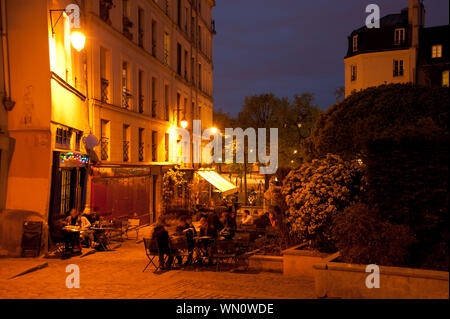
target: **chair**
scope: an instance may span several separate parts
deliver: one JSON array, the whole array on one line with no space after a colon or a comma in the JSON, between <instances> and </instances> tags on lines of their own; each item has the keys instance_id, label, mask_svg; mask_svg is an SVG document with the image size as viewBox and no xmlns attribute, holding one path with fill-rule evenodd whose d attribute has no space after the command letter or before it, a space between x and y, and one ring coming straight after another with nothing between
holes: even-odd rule
<instances>
[{"instance_id":1,"label":"chair","mask_svg":"<svg viewBox=\"0 0 450 319\"><path fill-rule=\"evenodd\" d=\"M117 219L113 219L111 225L112 230L110 235L110 239L122 242L123 240L123 235L125 232L126 224L127 222L123 220Z\"/></svg>"},{"instance_id":2,"label":"chair","mask_svg":"<svg viewBox=\"0 0 450 319\"><path fill-rule=\"evenodd\" d=\"M250 254L251 248L250 237L250 233L241 233L235 237L236 249L236 264L242 262L243 265L246 271L249 267L249 259L252 254L251 252Z\"/></svg>"},{"instance_id":3,"label":"chair","mask_svg":"<svg viewBox=\"0 0 450 319\"><path fill-rule=\"evenodd\" d=\"M174 262L176 258L181 258L181 262L183 262L183 259L188 257L189 256L189 252L187 238L184 236L180 237L174 237L170 238L169 245L170 251L170 255L173 259L173 263Z\"/></svg>"},{"instance_id":4,"label":"chair","mask_svg":"<svg viewBox=\"0 0 450 319\"><path fill-rule=\"evenodd\" d=\"M144 238L144 242L145 250L146 255L149 260L148 264L146 266L143 270L144 273L145 271L150 264L152 264L155 268L154 272L158 271L160 267L161 266L155 264L154 260L155 258L160 256L159 251L158 243L157 243L156 239Z\"/></svg>"},{"instance_id":5,"label":"chair","mask_svg":"<svg viewBox=\"0 0 450 319\"><path fill-rule=\"evenodd\" d=\"M127 240L128 238L128 231L132 230L136 231L136 241L138 241L139 235L140 223L140 219L136 218L129 218L126 224L126 228L125 232Z\"/></svg>"},{"instance_id":6,"label":"chair","mask_svg":"<svg viewBox=\"0 0 450 319\"><path fill-rule=\"evenodd\" d=\"M236 246L234 240L217 240L215 243L212 255L211 256L213 260L216 260L216 271L219 271L220 267L220 265L231 261L232 262L236 263Z\"/></svg>"}]
</instances>

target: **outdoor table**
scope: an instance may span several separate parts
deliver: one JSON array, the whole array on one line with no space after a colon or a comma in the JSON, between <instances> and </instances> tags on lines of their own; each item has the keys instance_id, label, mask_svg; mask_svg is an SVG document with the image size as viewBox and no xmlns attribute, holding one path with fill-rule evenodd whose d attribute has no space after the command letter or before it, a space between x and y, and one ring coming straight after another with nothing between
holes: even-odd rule
<instances>
[{"instance_id":1,"label":"outdoor table","mask_svg":"<svg viewBox=\"0 0 450 319\"><path fill-rule=\"evenodd\" d=\"M195 257L193 262L194 264L198 264L202 262L204 256L205 258L208 252L207 250L210 243L214 241L214 238L210 236L196 236L195 238L194 236L195 244L194 249L195 253ZM206 247L203 247L203 244L206 244Z\"/></svg>"},{"instance_id":2,"label":"outdoor table","mask_svg":"<svg viewBox=\"0 0 450 319\"><path fill-rule=\"evenodd\" d=\"M110 227L91 227L90 229L94 231L94 238L96 238L96 241L102 249L106 251L110 250L109 248L109 244L110 242L108 234L114 229Z\"/></svg>"},{"instance_id":3,"label":"outdoor table","mask_svg":"<svg viewBox=\"0 0 450 319\"><path fill-rule=\"evenodd\" d=\"M75 245L75 244L79 242L80 240L80 227L78 226L64 226L62 229L63 234L65 243L65 252L69 251L69 243L73 244L72 245L72 251Z\"/></svg>"}]
</instances>

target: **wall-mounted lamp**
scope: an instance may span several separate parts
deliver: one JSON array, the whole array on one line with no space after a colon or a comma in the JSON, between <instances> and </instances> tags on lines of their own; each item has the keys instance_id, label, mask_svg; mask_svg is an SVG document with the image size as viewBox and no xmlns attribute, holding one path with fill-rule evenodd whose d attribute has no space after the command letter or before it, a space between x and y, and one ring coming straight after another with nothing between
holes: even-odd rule
<instances>
[{"instance_id":1,"label":"wall-mounted lamp","mask_svg":"<svg viewBox=\"0 0 450 319\"><path fill-rule=\"evenodd\" d=\"M73 48L79 52L84 49L86 38L81 30L80 25L80 10L78 5L74 4L70 4L64 9L50 9L50 16L52 32L54 36L55 32L54 28L58 23L64 13L65 13L70 17L71 37L71 43ZM59 16L55 23L53 23L53 12L60 12Z\"/></svg>"}]
</instances>

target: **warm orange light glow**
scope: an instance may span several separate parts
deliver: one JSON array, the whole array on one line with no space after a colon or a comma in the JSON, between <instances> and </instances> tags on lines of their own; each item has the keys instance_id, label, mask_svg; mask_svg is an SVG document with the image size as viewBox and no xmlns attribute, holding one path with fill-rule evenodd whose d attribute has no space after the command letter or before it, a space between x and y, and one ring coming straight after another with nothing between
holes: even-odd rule
<instances>
[{"instance_id":1,"label":"warm orange light glow","mask_svg":"<svg viewBox=\"0 0 450 319\"><path fill-rule=\"evenodd\" d=\"M71 33L71 41L73 48L79 52L84 49L86 38L84 34L81 31L77 30L73 30Z\"/></svg>"},{"instance_id":2,"label":"warm orange light glow","mask_svg":"<svg viewBox=\"0 0 450 319\"><path fill-rule=\"evenodd\" d=\"M212 129L211 127L211 133L213 134L217 134L217 128L213 127Z\"/></svg>"},{"instance_id":3,"label":"warm orange light glow","mask_svg":"<svg viewBox=\"0 0 450 319\"><path fill-rule=\"evenodd\" d=\"M188 121L184 119L180 122L182 128L185 129L188 125Z\"/></svg>"}]
</instances>

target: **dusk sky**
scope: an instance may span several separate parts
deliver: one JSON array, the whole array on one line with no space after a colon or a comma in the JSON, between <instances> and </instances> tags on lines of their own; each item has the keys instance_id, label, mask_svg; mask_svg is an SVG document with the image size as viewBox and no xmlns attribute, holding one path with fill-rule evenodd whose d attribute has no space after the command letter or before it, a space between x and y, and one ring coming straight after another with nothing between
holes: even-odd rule
<instances>
[{"instance_id":1,"label":"dusk sky","mask_svg":"<svg viewBox=\"0 0 450 319\"><path fill-rule=\"evenodd\" d=\"M408 5L408 0L379 0L375 1L351 0L339 1L327 0L216 0L217 4L213 11L217 33L214 39L214 89L215 109L221 109L234 115L241 109L245 96L262 93L272 92L281 97L291 97L296 93L312 92L320 108L326 109L335 103L334 89L344 85L344 66L343 59L347 50L347 36L355 29L364 25L367 14L364 10L368 4L373 3L380 5L381 16L399 12ZM449 0L425 0L426 14L426 26L449 24Z\"/></svg>"}]
</instances>

